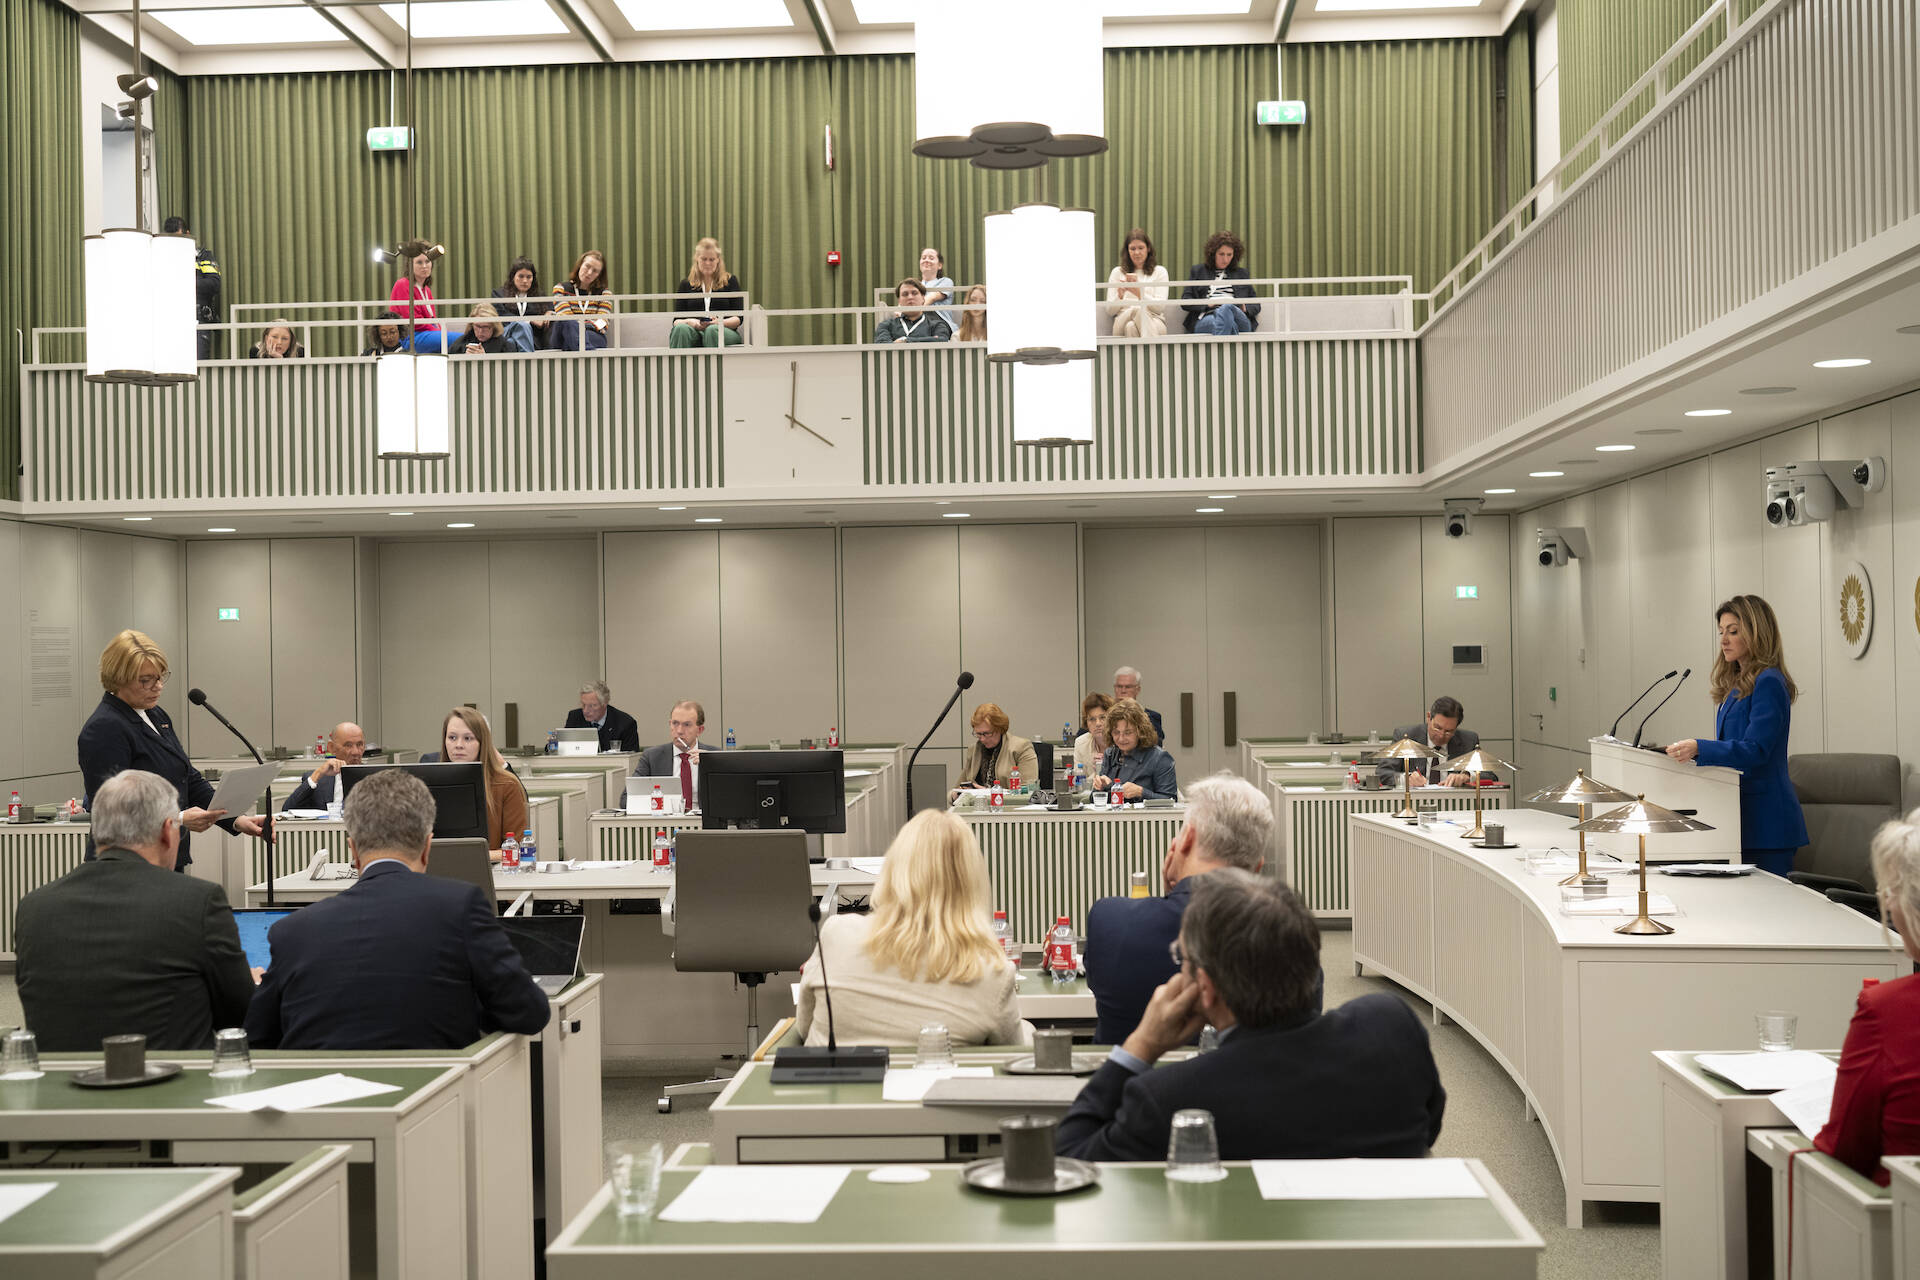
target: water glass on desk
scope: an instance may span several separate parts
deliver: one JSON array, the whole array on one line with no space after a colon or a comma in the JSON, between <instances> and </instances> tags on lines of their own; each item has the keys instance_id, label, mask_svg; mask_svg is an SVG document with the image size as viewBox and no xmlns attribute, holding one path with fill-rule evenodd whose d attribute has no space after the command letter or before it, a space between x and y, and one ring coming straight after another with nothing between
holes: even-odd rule
<instances>
[{"instance_id":1,"label":"water glass on desk","mask_svg":"<svg viewBox=\"0 0 1920 1280\"><path fill-rule=\"evenodd\" d=\"M949 1029L941 1024L929 1024L922 1027L918 1037L915 1062L915 1068L936 1069L951 1068L955 1066Z\"/></svg>"},{"instance_id":2,"label":"water glass on desk","mask_svg":"<svg viewBox=\"0 0 1920 1280\"><path fill-rule=\"evenodd\" d=\"M617 1140L606 1143L606 1157L609 1181L612 1185L617 1216L622 1220L645 1219L652 1215L659 1196L664 1155L663 1145L659 1141Z\"/></svg>"},{"instance_id":3,"label":"water glass on desk","mask_svg":"<svg viewBox=\"0 0 1920 1280\"><path fill-rule=\"evenodd\" d=\"M0 1050L0 1080L27 1080L40 1078L44 1073L39 1066L36 1035L31 1031L20 1029L8 1033Z\"/></svg>"},{"instance_id":4,"label":"water glass on desk","mask_svg":"<svg viewBox=\"0 0 1920 1280\"><path fill-rule=\"evenodd\" d=\"M1172 1118L1165 1176L1170 1180L1188 1182L1211 1182L1224 1179L1228 1174L1220 1162L1214 1118L1210 1111L1202 1109L1186 1109L1176 1112Z\"/></svg>"},{"instance_id":5,"label":"water glass on desk","mask_svg":"<svg viewBox=\"0 0 1920 1280\"><path fill-rule=\"evenodd\" d=\"M1786 1011L1761 1011L1755 1015L1760 1050L1764 1052L1784 1052L1794 1050L1797 1036L1797 1014Z\"/></svg>"},{"instance_id":6,"label":"water glass on desk","mask_svg":"<svg viewBox=\"0 0 1920 1280\"><path fill-rule=\"evenodd\" d=\"M255 1069L251 1062L247 1034L242 1028L227 1028L216 1031L209 1072L210 1078L237 1078L252 1075Z\"/></svg>"}]
</instances>

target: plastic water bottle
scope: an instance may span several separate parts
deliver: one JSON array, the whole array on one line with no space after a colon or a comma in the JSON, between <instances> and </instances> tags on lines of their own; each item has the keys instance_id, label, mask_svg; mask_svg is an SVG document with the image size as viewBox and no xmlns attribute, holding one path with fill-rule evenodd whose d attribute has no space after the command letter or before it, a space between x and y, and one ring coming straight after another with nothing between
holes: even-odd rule
<instances>
[{"instance_id":1,"label":"plastic water bottle","mask_svg":"<svg viewBox=\"0 0 1920 1280\"><path fill-rule=\"evenodd\" d=\"M1061 746L1071 748L1074 742L1071 721L1063 722L1063 728L1061 738Z\"/></svg>"},{"instance_id":2,"label":"plastic water bottle","mask_svg":"<svg viewBox=\"0 0 1920 1280\"><path fill-rule=\"evenodd\" d=\"M1125 805L1126 799L1122 786L1119 782L1115 780L1110 793L1110 805L1117 810Z\"/></svg>"},{"instance_id":3,"label":"plastic water bottle","mask_svg":"<svg viewBox=\"0 0 1920 1280\"><path fill-rule=\"evenodd\" d=\"M990 790L989 804L992 809L1001 809L1004 805L1005 791L1001 784L996 779Z\"/></svg>"},{"instance_id":4,"label":"plastic water bottle","mask_svg":"<svg viewBox=\"0 0 1920 1280\"><path fill-rule=\"evenodd\" d=\"M655 871L666 870L671 864L671 846L666 829L658 829L652 841L652 866Z\"/></svg>"},{"instance_id":5,"label":"plastic water bottle","mask_svg":"<svg viewBox=\"0 0 1920 1280\"><path fill-rule=\"evenodd\" d=\"M1005 957L1017 965L1019 959L1015 942L1012 937L1007 910L994 910L991 929L996 943Z\"/></svg>"},{"instance_id":6,"label":"plastic water bottle","mask_svg":"<svg viewBox=\"0 0 1920 1280\"><path fill-rule=\"evenodd\" d=\"M664 812L665 802L661 784L657 782L653 785L651 801L651 808L653 812Z\"/></svg>"},{"instance_id":7,"label":"plastic water bottle","mask_svg":"<svg viewBox=\"0 0 1920 1280\"><path fill-rule=\"evenodd\" d=\"M668 858L670 867L677 865L677 829L668 829Z\"/></svg>"},{"instance_id":8,"label":"plastic water bottle","mask_svg":"<svg viewBox=\"0 0 1920 1280\"><path fill-rule=\"evenodd\" d=\"M556 755L558 752L558 744L557 729L550 729L547 738L547 742L545 748L545 754L550 755Z\"/></svg>"},{"instance_id":9,"label":"plastic water bottle","mask_svg":"<svg viewBox=\"0 0 1920 1280\"><path fill-rule=\"evenodd\" d=\"M517 838L510 830L503 839L501 865L507 871L517 871L519 864L519 844Z\"/></svg>"},{"instance_id":10,"label":"plastic water bottle","mask_svg":"<svg viewBox=\"0 0 1920 1280\"><path fill-rule=\"evenodd\" d=\"M314 759L320 759L326 757L325 738L324 734L316 734L313 755Z\"/></svg>"},{"instance_id":11,"label":"plastic water bottle","mask_svg":"<svg viewBox=\"0 0 1920 1280\"><path fill-rule=\"evenodd\" d=\"M18 821L21 813L21 802L18 790L11 792L11 798L8 806L7 815L9 821Z\"/></svg>"},{"instance_id":12,"label":"plastic water bottle","mask_svg":"<svg viewBox=\"0 0 1920 1280\"><path fill-rule=\"evenodd\" d=\"M529 872L537 872L538 858L537 845L531 829L525 829L521 839L519 849L520 865L522 870Z\"/></svg>"},{"instance_id":13,"label":"plastic water bottle","mask_svg":"<svg viewBox=\"0 0 1920 1280\"><path fill-rule=\"evenodd\" d=\"M829 749L838 749L841 744L837 726L830 726L829 732L827 738L827 745Z\"/></svg>"},{"instance_id":14,"label":"plastic water bottle","mask_svg":"<svg viewBox=\"0 0 1920 1280\"><path fill-rule=\"evenodd\" d=\"M1046 950L1045 965L1054 984L1067 984L1075 981L1074 938L1068 916L1062 915L1057 918L1056 924L1051 932Z\"/></svg>"},{"instance_id":15,"label":"plastic water bottle","mask_svg":"<svg viewBox=\"0 0 1920 1280\"><path fill-rule=\"evenodd\" d=\"M1022 787L1021 776L1016 766L1010 770L1009 785L1008 789L1015 792L1020 791Z\"/></svg>"},{"instance_id":16,"label":"plastic water bottle","mask_svg":"<svg viewBox=\"0 0 1920 1280\"><path fill-rule=\"evenodd\" d=\"M1346 790L1360 790L1360 784L1357 761L1351 761L1349 765L1345 786Z\"/></svg>"},{"instance_id":17,"label":"plastic water bottle","mask_svg":"<svg viewBox=\"0 0 1920 1280\"><path fill-rule=\"evenodd\" d=\"M730 727L726 730L725 739L725 749L731 751L736 749L736 738L734 730Z\"/></svg>"}]
</instances>

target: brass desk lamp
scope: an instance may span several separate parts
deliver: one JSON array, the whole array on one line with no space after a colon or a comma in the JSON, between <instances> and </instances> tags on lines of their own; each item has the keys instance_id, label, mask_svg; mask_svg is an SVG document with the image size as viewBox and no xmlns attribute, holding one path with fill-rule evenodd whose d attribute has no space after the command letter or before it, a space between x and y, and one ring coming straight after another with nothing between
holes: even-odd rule
<instances>
[{"instance_id":1,"label":"brass desk lamp","mask_svg":"<svg viewBox=\"0 0 1920 1280\"><path fill-rule=\"evenodd\" d=\"M1398 760L1405 762L1420 759L1441 759L1441 753L1427 745L1409 738L1401 738L1379 752L1373 757L1375 761ZM1411 768L1403 768L1403 806L1394 816L1401 818L1417 818L1411 794Z\"/></svg>"},{"instance_id":2,"label":"brass desk lamp","mask_svg":"<svg viewBox=\"0 0 1920 1280\"><path fill-rule=\"evenodd\" d=\"M1448 760L1446 765L1448 772L1470 773L1474 780L1475 820L1473 828L1462 838L1484 840L1485 834L1480 793L1482 772L1501 769L1517 772L1517 766L1503 760L1480 748Z\"/></svg>"},{"instance_id":3,"label":"brass desk lamp","mask_svg":"<svg viewBox=\"0 0 1920 1280\"><path fill-rule=\"evenodd\" d=\"M1527 803L1573 804L1578 806L1580 823L1587 822L1589 804L1616 804L1633 801L1635 796L1589 777L1580 769L1572 780L1541 790L1526 798ZM1586 827L1576 825L1575 830L1579 833L1578 868L1575 874L1559 882L1563 885L1597 885L1605 883L1601 878L1590 874L1587 861Z\"/></svg>"},{"instance_id":4,"label":"brass desk lamp","mask_svg":"<svg viewBox=\"0 0 1920 1280\"><path fill-rule=\"evenodd\" d=\"M1578 824L1575 830L1638 834L1639 869L1638 914L1634 920L1616 928L1615 932L1633 935L1665 935L1675 932L1673 926L1652 920L1648 913L1648 892L1646 882L1646 836L1650 834L1706 831L1714 829L1709 825L1648 802L1641 796L1634 801Z\"/></svg>"}]
</instances>

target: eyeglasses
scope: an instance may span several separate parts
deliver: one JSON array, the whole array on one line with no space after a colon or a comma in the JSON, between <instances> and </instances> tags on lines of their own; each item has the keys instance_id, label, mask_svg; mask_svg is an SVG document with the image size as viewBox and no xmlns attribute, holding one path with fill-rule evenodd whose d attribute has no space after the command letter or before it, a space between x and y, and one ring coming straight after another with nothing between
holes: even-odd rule
<instances>
[{"instance_id":1,"label":"eyeglasses","mask_svg":"<svg viewBox=\"0 0 1920 1280\"><path fill-rule=\"evenodd\" d=\"M983 739L989 736L998 736L999 731L990 729L985 731L977 730L972 731L972 735L977 739Z\"/></svg>"},{"instance_id":2,"label":"eyeglasses","mask_svg":"<svg viewBox=\"0 0 1920 1280\"><path fill-rule=\"evenodd\" d=\"M157 675L144 675L137 677L135 684L139 687L147 689L160 689L166 685L170 677L170 673L164 673Z\"/></svg>"}]
</instances>

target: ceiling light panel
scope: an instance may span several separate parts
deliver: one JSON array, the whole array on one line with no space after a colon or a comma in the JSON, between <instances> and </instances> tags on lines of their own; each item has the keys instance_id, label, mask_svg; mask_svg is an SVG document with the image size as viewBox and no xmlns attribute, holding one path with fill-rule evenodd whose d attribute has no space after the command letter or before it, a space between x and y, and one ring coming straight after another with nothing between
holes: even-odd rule
<instances>
[{"instance_id":1,"label":"ceiling light panel","mask_svg":"<svg viewBox=\"0 0 1920 1280\"><path fill-rule=\"evenodd\" d=\"M520 37L568 34L568 27L544 0L449 0L443 3L419 3L412 8L415 20L414 35L418 39L467 39L497 37ZM382 12L405 31L407 8L404 4L381 4Z\"/></svg>"},{"instance_id":2,"label":"ceiling light panel","mask_svg":"<svg viewBox=\"0 0 1920 1280\"><path fill-rule=\"evenodd\" d=\"M195 46L347 43L347 37L313 9L304 6L170 11L145 15Z\"/></svg>"},{"instance_id":3,"label":"ceiling light panel","mask_svg":"<svg viewBox=\"0 0 1920 1280\"><path fill-rule=\"evenodd\" d=\"M1413 10L1476 9L1481 6L1481 0L1316 0L1315 13L1389 12Z\"/></svg>"},{"instance_id":4,"label":"ceiling light panel","mask_svg":"<svg viewBox=\"0 0 1920 1280\"><path fill-rule=\"evenodd\" d=\"M1104 0L1098 6L1103 16L1118 18L1166 18L1246 15L1252 11L1251 0ZM927 0L851 0L856 21L864 25L901 25L913 23Z\"/></svg>"},{"instance_id":5,"label":"ceiling light panel","mask_svg":"<svg viewBox=\"0 0 1920 1280\"><path fill-rule=\"evenodd\" d=\"M720 5L690 5L678 0L615 0L616 5L629 24L638 32L669 31L761 29L791 29L795 24L784 0L732 0Z\"/></svg>"}]
</instances>

